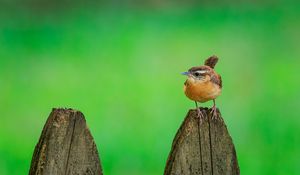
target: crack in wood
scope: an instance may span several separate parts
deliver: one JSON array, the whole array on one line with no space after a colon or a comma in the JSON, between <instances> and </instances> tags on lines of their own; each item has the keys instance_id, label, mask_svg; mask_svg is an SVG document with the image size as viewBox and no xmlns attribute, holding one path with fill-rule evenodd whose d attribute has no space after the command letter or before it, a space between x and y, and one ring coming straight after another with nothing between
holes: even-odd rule
<instances>
[{"instance_id":1,"label":"crack in wood","mask_svg":"<svg viewBox=\"0 0 300 175\"><path fill-rule=\"evenodd\" d=\"M190 110L179 129L173 141L172 147L165 168L164 175L228 175L239 175L239 167L237 161L235 149L225 123L221 120L210 120L211 116L207 108L200 108L205 115L205 118L201 124L196 117L197 113L196 110ZM219 117L222 119L220 113L218 112Z\"/></svg>"},{"instance_id":2,"label":"crack in wood","mask_svg":"<svg viewBox=\"0 0 300 175\"><path fill-rule=\"evenodd\" d=\"M200 118L198 124L198 129L199 141L200 155L201 166L200 164L201 168L201 175L203 175L203 162L202 157L201 142L201 136L200 132L201 134L200 130L201 132L200 127Z\"/></svg>"},{"instance_id":3,"label":"crack in wood","mask_svg":"<svg viewBox=\"0 0 300 175\"><path fill-rule=\"evenodd\" d=\"M212 153L213 155L212 146L211 138L212 140L211 135L211 125L210 127L211 123L210 117L212 116L207 116L208 118L208 123L209 131L208 129L209 134L209 138L210 152L211 167L211 174L213 175L214 174L213 171L213 160Z\"/></svg>"},{"instance_id":4,"label":"crack in wood","mask_svg":"<svg viewBox=\"0 0 300 175\"><path fill-rule=\"evenodd\" d=\"M74 122L72 129L71 139L68 152L67 158L65 171L65 175L67 175L68 165L69 167L69 160L71 152L72 145L73 141L74 134L76 123L76 115L73 115L76 113L71 113L70 117L73 118L74 116L74 120L73 124Z\"/></svg>"},{"instance_id":5,"label":"crack in wood","mask_svg":"<svg viewBox=\"0 0 300 175\"><path fill-rule=\"evenodd\" d=\"M82 113L75 110L58 108L53 110L48 118L41 135L38 143L35 148L29 172L29 175L58 175L65 174L76 175L81 174L85 175L89 174L98 175L103 175L97 148L88 128L86 122Z\"/></svg>"}]
</instances>

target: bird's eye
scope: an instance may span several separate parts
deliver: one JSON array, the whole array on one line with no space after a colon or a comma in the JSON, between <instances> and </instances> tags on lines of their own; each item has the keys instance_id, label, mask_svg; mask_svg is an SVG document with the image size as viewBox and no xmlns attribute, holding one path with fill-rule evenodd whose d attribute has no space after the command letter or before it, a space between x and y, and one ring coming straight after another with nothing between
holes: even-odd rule
<instances>
[{"instance_id":1,"label":"bird's eye","mask_svg":"<svg viewBox=\"0 0 300 175\"><path fill-rule=\"evenodd\" d=\"M197 77L201 74L197 72L196 72L193 74Z\"/></svg>"}]
</instances>

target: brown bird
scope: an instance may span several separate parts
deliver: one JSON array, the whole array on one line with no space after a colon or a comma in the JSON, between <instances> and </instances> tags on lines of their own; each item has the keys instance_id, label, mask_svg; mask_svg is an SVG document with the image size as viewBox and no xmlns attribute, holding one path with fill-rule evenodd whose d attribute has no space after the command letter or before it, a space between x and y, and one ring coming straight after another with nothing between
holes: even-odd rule
<instances>
[{"instance_id":1,"label":"brown bird","mask_svg":"<svg viewBox=\"0 0 300 175\"><path fill-rule=\"evenodd\" d=\"M203 115L198 107L197 101L198 102L203 103L208 101L213 100L213 106L211 109L212 114L213 118L217 119L217 111L216 107L215 100L221 93L222 89L222 83L221 76L215 72L214 68L217 62L218 62L218 58L215 56L211 56L205 61L204 65L190 68L187 72L184 72L181 74L189 76L188 77L184 84L184 91L186 96L190 99L194 101L195 101L196 107L198 111L198 117L200 117L200 121L202 121L203 117Z\"/></svg>"}]
</instances>

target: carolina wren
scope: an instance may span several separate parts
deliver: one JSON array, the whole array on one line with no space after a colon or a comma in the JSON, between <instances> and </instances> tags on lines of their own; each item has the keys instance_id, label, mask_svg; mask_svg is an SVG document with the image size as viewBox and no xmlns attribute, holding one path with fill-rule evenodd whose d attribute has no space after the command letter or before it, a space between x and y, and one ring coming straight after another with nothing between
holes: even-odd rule
<instances>
[{"instance_id":1,"label":"carolina wren","mask_svg":"<svg viewBox=\"0 0 300 175\"><path fill-rule=\"evenodd\" d=\"M204 65L190 68L187 72L183 72L182 74L187 76L188 77L184 84L184 91L186 96L190 99L194 101L195 101L196 107L198 111L198 115L200 118L200 122L203 118L203 115L198 107L197 101L202 103L206 102L210 100L213 100L213 106L211 109L212 114L213 118L217 118L217 114L215 100L221 93L222 89L222 83L221 76L215 72L214 68L217 62L218 62L218 58L215 56L211 56L205 61Z\"/></svg>"}]
</instances>

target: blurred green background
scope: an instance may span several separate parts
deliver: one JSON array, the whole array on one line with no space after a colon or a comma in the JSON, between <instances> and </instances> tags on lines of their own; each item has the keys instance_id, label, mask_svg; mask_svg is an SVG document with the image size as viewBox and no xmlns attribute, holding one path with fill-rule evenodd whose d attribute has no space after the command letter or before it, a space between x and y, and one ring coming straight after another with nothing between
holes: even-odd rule
<instances>
[{"instance_id":1,"label":"blurred green background","mask_svg":"<svg viewBox=\"0 0 300 175\"><path fill-rule=\"evenodd\" d=\"M204 59L214 54L221 58L215 69L222 75L224 84L223 93L217 101L236 147L241 174L248 175L268 174L273 175L293 175L300 174L300 118L299 114L300 82L299 74L300 60L300 4L292 1L266 1L250 3L250 1L225 3L220 1L215 2L190 0L185 2L148 0L143 2L137 1L73 1L1 0L0 5L0 134L0 175L15 175L28 174L32 154L46 120L53 107L70 107L80 110L84 113L99 150L105 175L155 175L162 174L174 136L189 109L194 107L194 103L186 98L183 93L183 83L185 79L180 73L195 65L203 64ZM212 106L210 102L201 106Z\"/></svg>"}]
</instances>

